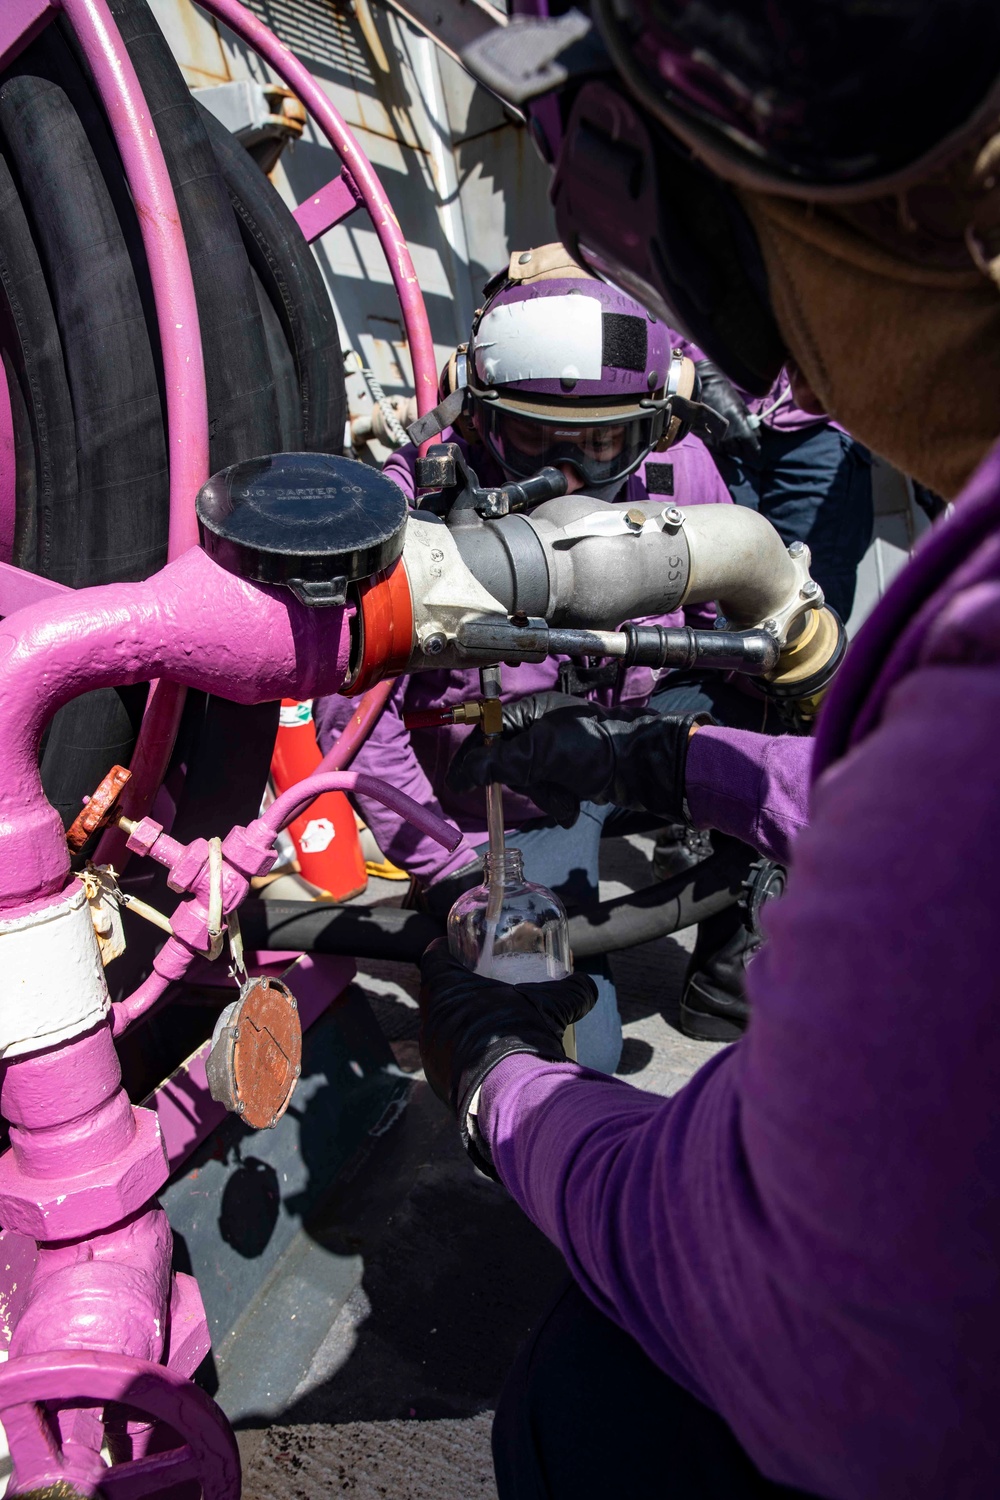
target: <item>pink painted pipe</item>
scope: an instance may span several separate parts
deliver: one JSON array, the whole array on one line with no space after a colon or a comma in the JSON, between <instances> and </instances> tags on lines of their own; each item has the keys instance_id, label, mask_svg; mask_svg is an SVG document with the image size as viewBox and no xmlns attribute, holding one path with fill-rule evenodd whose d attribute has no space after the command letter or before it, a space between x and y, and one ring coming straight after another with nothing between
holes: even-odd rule
<instances>
[{"instance_id":1,"label":"pink painted pipe","mask_svg":"<svg viewBox=\"0 0 1000 1500\"><path fill-rule=\"evenodd\" d=\"M163 1354L171 1280L171 1235L163 1210L151 1202L168 1175L166 1155L155 1116L133 1108L122 1085L120 1065L107 1022L59 1047L12 1060L0 1068L0 1107L10 1126L11 1147L0 1160L0 1204L5 1224L39 1242L35 1270L10 1343L11 1356L45 1353L52 1349L97 1348L157 1361Z\"/></svg>"},{"instance_id":2,"label":"pink painted pipe","mask_svg":"<svg viewBox=\"0 0 1000 1500\"><path fill-rule=\"evenodd\" d=\"M106 585L26 608L0 625L0 821L5 833L5 857L0 868L0 910L7 911L54 897L64 886L70 867L61 821L44 796L37 763L39 736L53 712L72 698L98 687L127 685L160 676L246 704L290 697L301 699L338 691L346 675L349 641L343 609L307 609L287 590L256 585L223 571L196 547L143 583Z\"/></svg>"},{"instance_id":3,"label":"pink painted pipe","mask_svg":"<svg viewBox=\"0 0 1000 1500\"><path fill-rule=\"evenodd\" d=\"M194 501L209 472L208 412L199 319L188 255L172 184L143 91L105 0L59 0L87 59L117 144L136 210L150 272L164 369L170 504L168 560L173 560L199 541ZM154 684L132 758L132 780L126 805L132 813L145 812L163 779L176 736L184 700L184 688L175 682ZM103 840L99 857L106 861L120 854L120 840Z\"/></svg>"},{"instance_id":4,"label":"pink painted pipe","mask_svg":"<svg viewBox=\"0 0 1000 1500\"><path fill-rule=\"evenodd\" d=\"M276 74L296 93L346 166L369 214L385 255L400 305L412 358L418 414L422 415L435 408L438 379L432 339L424 302L409 251L395 214L376 173L340 113L307 69L267 26L237 0L200 0L201 7L221 20L267 61Z\"/></svg>"}]
</instances>

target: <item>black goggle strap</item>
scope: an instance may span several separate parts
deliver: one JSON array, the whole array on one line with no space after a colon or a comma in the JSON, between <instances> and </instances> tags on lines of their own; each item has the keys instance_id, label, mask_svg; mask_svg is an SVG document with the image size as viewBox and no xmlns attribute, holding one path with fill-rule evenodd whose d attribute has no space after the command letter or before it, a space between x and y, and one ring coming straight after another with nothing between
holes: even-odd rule
<instances>
[{"instance_id":1,"label":"black goggle strap","mask_svg":"<svg viewBox=\"0 0 1000 1500\"><path fill-rule=\"evenodd\" d=\"M663 414L657 435L661 435L665 427L676 424L670 435L670 443L674 442L691 433L707 442L715 441L723 437L728 426L727 419L712 408L704 404L679 395L673 395L662 398L649 398L639 403L644 407L657 410Z\"/></svg>"},{"instance_id":2,"label":"black goggle strap","mask_svg":"<svg viewBox=\"0 0 1000 1500\"><path fill-rule=\"evenodd\" d=\"M465 409L466 399L466 388L459 388L431 411L420 417L407 428L407 435L411 442L418 446L434 437L438 436L448 427L453 426Z\"/></svg>"}]
</instances>

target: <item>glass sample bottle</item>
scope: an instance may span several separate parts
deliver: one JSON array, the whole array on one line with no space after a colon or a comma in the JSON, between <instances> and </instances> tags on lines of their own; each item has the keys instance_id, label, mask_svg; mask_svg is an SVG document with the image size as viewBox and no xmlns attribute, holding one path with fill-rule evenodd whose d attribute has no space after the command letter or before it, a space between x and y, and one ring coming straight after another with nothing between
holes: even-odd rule
<instances>
[{"instance_id":1,"label":"glass sample bottle","mask_svg":"<svg viewBox=\"0 0 1000 1500\"><path fill-rule=\"evenodd\" d=\"M500 856L485 854L486 883L466 892L452 906L447 923L450 953L472 971L514 984L538 982L565 977L572 971L566 911L556 895L545 887L524 881L522 853L519 849L507 847Z\"/></svg>"}]
</instances>

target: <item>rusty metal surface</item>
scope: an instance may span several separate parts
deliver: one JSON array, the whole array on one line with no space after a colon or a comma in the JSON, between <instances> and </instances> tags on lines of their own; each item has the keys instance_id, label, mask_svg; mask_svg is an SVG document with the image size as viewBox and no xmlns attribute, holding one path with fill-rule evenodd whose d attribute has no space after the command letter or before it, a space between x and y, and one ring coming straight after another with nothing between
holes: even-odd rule
<instances>
[{"instance_id":1,"label":"rusty metal surface","mask_svg":"<svg viewBox=\"0 0 1000 1500\"><path fill-rule=\"evenodd\" d=\"M131 779L131 772L125 767L116 764L104 778L84 808L67 830L66 839L71 852L75 854L81 852L93 834L108 824L116 808L123 791Z\"/></svg>"},{"instance_id":2,"label":"rusty metal surface","mask_svg":"<svg viewBox=\"0 0 1000 1500\"><path fill-rule=\"evenodd\" d=\"M256 1129L273 1127L284 1114L301 1073L302 1031L296 1000L289 989L277 979L257 978L247 985L216 1038L206 1069L212 1097L238 1115L248 1125Z\"/></svg>"}]
</instances>

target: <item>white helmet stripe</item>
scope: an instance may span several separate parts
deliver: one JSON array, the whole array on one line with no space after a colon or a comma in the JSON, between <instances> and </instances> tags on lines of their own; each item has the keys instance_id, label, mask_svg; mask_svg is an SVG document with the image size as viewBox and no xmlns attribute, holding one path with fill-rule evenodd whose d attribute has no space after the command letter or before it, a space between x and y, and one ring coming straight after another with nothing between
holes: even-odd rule
<instances>
[{"instance_id":1,"label":"white helmet stripe","mask_svg":"<svg viewBox=\"0 0 1000 1500\"><path fill-rule=\"evenodd\" d=\"M600 380L601 374L602 342L602 306L598 300L578 293L495 305L484 314L476 334L474 354L477 377L487 386L532 379Z\"/></svg>"}]
</instances>

